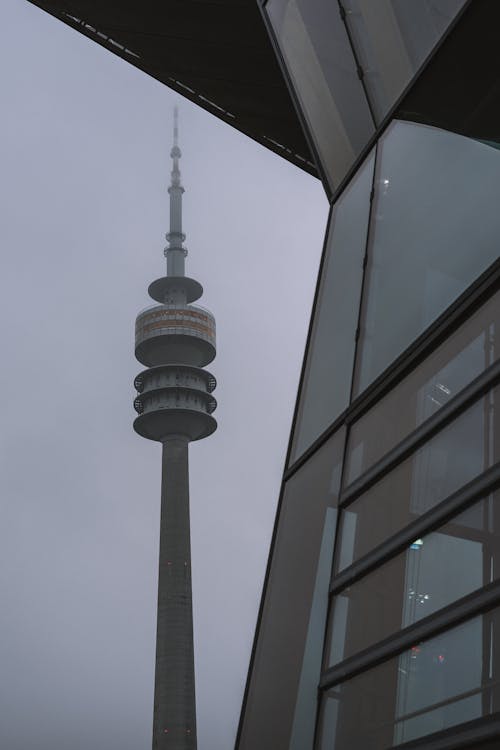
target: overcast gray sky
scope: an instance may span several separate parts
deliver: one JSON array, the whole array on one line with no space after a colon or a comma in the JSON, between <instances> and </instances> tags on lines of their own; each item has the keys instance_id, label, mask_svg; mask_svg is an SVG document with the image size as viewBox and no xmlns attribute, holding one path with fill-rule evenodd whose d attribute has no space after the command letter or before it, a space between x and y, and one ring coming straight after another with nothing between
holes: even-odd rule
<instances>
[{"instance_id":1,"label":"overcast gray sky","mask_svg":"<svg viewBox=\"0 0 500 750\"><path fill-rule=\"evenodd\" d=\"M164 233L167 229L172 106L179 103L189 274L204 283L202 303L216 314L219 354L211 367L218 380L218 432L190 448L194 608L199 750L230 750L234 742L326 218L327 204L318 182L25 1L3 0L0 50L2 78L1 159L2 271L0 276L2 313L2 383L0 565L0 748L8 750L149 750L151 741L160 486L160 447L133 433L133 376L142 368L133 357L134 317L148 303L147 285L163 272Z\"/></svg>"}]
</instances>

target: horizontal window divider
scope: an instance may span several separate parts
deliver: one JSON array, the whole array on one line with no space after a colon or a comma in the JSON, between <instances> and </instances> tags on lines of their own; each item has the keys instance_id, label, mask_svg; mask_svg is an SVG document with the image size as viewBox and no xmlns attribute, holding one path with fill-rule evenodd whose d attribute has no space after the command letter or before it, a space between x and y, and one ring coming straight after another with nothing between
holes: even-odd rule
<instances>
[{"instance_id":1,"label":"horizontal window divider","mask_svg":"<svg viewBox=\"0 0 500 750\"><path fill-rule=\"evenodd\" d=\"M393 469L416 450L428 441L500 381L500 359L491 365L434 414L391 450L381 459L341 492L339 500L339 506L345 506L351 503L360 495Z\"/></svg>"},{"instance_id":2,"label":"horizontal window divider","mask_svg":"<svg viewBox=\"0 0 500 750\"><path fill-rule=\"evenodd\" d=\"M486 686L479 686L477 687L454 695L432 704L431 710L433 711L452 705L452 704L477 695L482 693ZM398 715L396 724L397 723L405 722L424 715L429 712L429 705L418 709L409 713ZM498 686L499 682L489 682L487 686L490 690Z\"/></svg>"},{"instance_id":3,"label":"horizontal window divider","mask_svg":"<svg viewBox=\"0 0 500 750\"><path fill-rule=\"evenodd\" d=\"M380 642L348 658L339 664L324 671L321 677L319 688L323 690L350 679L362 672L369 670L409 649L420 642L428 640L444 631L448 630L469 619L493 608L500 603L500 580L491 583L479 590L465 596L440 610L392 635Z\"/></svg>"},{"instance_id":4,"label":"horizontal window divider","mask_svg":"<svg viewBox=\"0 0 500 750\"><path fill-rule=\"evenodd\" d=\"M330 595L338 594L345 588L354 583L368 573L409 547L414 541L437 529L443 524L500 486L500 461L493 466L435 506L345 569L333 578L330 587Z\"/></svg>"},{"instance_id":5,"label":"horizontal window divider","mask_svg":"<svg viewBox=\"0 0 500 750\"><path fill-rule=\"evenodd\" d=\"M372 408L407 375L424 360L464 322L496 292L500 289L500 257L474 281L436 320L371 384L367 387L333 423L319 435L312 445L285 470L283 478L286 482L330 437L343 423L351 425ZM296 418L296 414L292 423L291 440L293 439ZM308 335L308 346L311 333L311 328ZM315 300L312 316L315 314Z\"/></svg>"},{"instance_id":6,"label":"horizontal window divider","mask_svg":"<svg viewBox=\"0 0 500 750\"><path fill-rule=\"evenodd\" d=\"M495 713L488 716L479 718L414 740L393 746L393 750L460 750L473 747L480 743L486 743L491 739L498 740L500 733L500 713ZM486 744L486 748L491 747Z\"/></svg>"}]
</instances>

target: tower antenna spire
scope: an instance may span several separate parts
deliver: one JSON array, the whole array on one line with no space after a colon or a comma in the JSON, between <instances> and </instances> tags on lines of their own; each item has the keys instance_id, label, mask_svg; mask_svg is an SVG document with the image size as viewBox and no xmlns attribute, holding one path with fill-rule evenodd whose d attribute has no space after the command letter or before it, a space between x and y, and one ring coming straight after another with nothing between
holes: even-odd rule
<instances>
[{"instance_id":1,"label":"tower antenna spire","mask_svg":"<svg viewBox=\"0 0 500 750\"><path fill-rule=\"evenodd\" d=\"M174 105L174 144L173 142L174 147L178 147L178 107Z\"/></svg>"},{"instance_id":2,"label":"tower antenna spire","mask_svg":"<svg viewBox=\"0 0 500 750\"><path fill-rule=\"evenodd\" d=\"M166 236L168 244L164 252L167 259L167 276L185 276L185 259L187 251L183 244L186 235L182 232L182 196L185 190L181 184L181 178L179 166L179 160L182 154L178 144L178 108L174 107L173 145L170 154L172 161L171 182L168 190L170 198L170 228Z\"/></svg>"}]
</instances>

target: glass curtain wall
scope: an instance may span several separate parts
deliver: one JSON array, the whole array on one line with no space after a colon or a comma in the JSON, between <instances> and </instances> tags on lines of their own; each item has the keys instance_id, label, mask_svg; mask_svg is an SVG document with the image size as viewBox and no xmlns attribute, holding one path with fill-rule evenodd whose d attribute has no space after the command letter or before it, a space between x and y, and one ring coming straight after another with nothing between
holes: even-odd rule
<instances>
[{"instance_id":1,"label":"glass curtain wall","mask_svg":"<svg viewBox=\"0 0 500 750\"><path fill-rule=\"evenodd\" d=\"M492 493L434 531L417 538L401 553L336 594L333 598L327 642L325 667L330 667L413 624L465 596L498 579L500 574L500 493ZM366 612L370 612L369 625L366 619Z\"/></svg>"},{"instance_id":2,"label":"glass curtain wall","mask_svg":"<svg viewBox=\"0 0 500 750\"><path fill-rule=\"evenodd\" d=\"M498 256L498 239L500 235L500 214L496 195L500 179L500 150L484 143L436 128L413 123L396 121L387 130L378 145L377 172L360 335L355 393L359 394L451 304Z\"/></svg>"},{"instance_id":3,"label":"glass curtain wall","mask_svg":"<svg viewBox=\"0 0 500 750\"><path fill-rule=\"evenodd\" d=\"M340 475L346 431L342 430L330 439L312 459L285 484L277 521L277 531L270 563L263 607L258 628L258 638L252 665L244 718L239 745L240 750L283 748L302 750L313 745L318 685L321 670L322 648L327 612L328 592L336 527L338 494L340 486Z\"/></svg>"},{"instance_id":4,"label":"glass curtain wall","mask_svg":"<svg viewBox=\"0 0 500 750\"><path fill-rule=\"evenodd\" d=\"M379 124L403 92L467 0L341 0L266 0L264 9L269 19L320 162L331 193L336 189L374 134L375 124Z\"/></svg>"},{"instance_id":5,"label":"glass curtain wall","mask_svg":"<svg viewBox=\"0 0 500 750\"><path fill-rule=\"evenodd\" d=\"M500 294L496 293L488 300L461 325L447 340L361 418L350 427L344 482L348 485L356 480L414 430L452 401L463 389L497 360L500 355Z\"/></svg>"},{"instance_id":6,"label":"glass curtain wall","mask_svg":"<svg viewBox=\"0 0 500 750\"><path fill-rule=\"evenodd\" d=\"M292 439L237 750L353 750L385 750L410 742L421 748L445 731L447 747L474 748L464 740L464 724L500 715L500 362L497 339L500 316L500 214L497 195L500 182L500 137L472 138L417 122L392 120L333 204L294 423ZM268 0L265 7L331 190L363 151L373 130L465 3L458 0L381 0L376 10L366 1Z\"/></svg>"},{"instance_id":7,"label":"glass curtain wall","mask_svg":"<svg viewBox=\"0 0 500 750\"><path fill-rule=\"evenodd\" d=\"M490 715L500 710L500 663L498 659L500 631L500 610L495 609L423 642L416 644L401 654L326 691L322 697L317 748L321 750L351 750L356 747L371 750L382 750L476 719Z\"/></svg>"},{"instance_id":8,"label":"glass curtain wall","mask_svg":"<svg viewBox=\"0 0 500 750\"><path fill-rule=\"evenodd\" d=\"M355 340L358 321L370 204L370 195L373 183L374 155L373 153L345 191L333 210L327 235L324 265L310 340L290 460L300 456L349 404L355 351Z\"/></svg>"},{"instance_id":9,"label":"glass curtain wall","mask_svg":"<svg viewBox=\"0 0 500 750\"><path fill-rule=\"evenodd\" d=\"M379 124L404 90L464 4L464 0L378 0L341 0L345 13L345 21L350 34L357 59L362 70L366 91Z\"/></svg>"},{"instance_id":10,"label":"glass curtain wall","mask_svg":"<svg viewBox=\"0 0 500 750\"><path fill-rule=\"evenodd\" d=\"M377 146L376 158L372 153L343 192L333 211L297 413L290 462L296 460L349 404L350 398L361 395L499 256L500 219L496 189L500 182L500 150L489 144L419 124L395 121L387 130ZM494 343L486 331L456 354L453 361L445 362L448 350L461 345L453 340L435 357L444 361L441 369L416 397L419 403L411 407L419 413L407 418L420 424L496 358ZM397 414L375 438L375 451L381 451L405 429L405 414L411 404L402 393ZM365 434L356 451L352 437L350 443L348 477L351 481L363 471L370 459ZM424 364L421 372L437 366L437 361ZM356 361L352 394L351 387L355 351ZM370 176L376 160L373 188ZM467 339L467 329L460 334Z\"/></svg>"},{"instance_id":11,"label":"glass curtain wall","mask_svg":"<svg viewBox=\"0 0 500 750\"><path fill-rule=\"evenodd\" d=\"M326 174L331 192L335 190L374 133L374 123L357 69L346 29L341 17L337 0L269 0L265 6L303 113L306 119L322 166Z\"/></svg>"}]
</instances>

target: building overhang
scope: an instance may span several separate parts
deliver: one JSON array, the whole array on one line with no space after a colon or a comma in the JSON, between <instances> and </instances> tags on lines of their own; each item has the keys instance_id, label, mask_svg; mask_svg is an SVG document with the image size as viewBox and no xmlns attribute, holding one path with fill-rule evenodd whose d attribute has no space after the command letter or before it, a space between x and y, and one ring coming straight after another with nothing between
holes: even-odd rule
<instances>
[{"instance_id":1,"label":"building overhang","mask_svg":"<svg viewBox=\"0 0 500 750\"><path fill-rule=\"evenodd\" d=\"M316 169L259 10L256 0L120 0L28 0L52 15L276 153L317 177Z\"/></svg>"}]
</instances>

